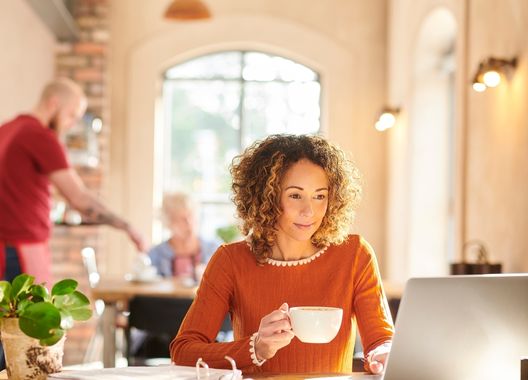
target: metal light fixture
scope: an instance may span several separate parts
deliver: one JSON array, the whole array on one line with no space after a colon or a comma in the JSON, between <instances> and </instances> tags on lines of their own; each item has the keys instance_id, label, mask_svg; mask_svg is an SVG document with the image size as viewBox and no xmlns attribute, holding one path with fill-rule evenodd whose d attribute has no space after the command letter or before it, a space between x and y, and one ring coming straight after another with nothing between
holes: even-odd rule
<instances>
[{"instance_id":1,"label":"metal light fixture","mask_svg":"<svg viewBox=\"0 0 528 380\"><path fill-rule=\"evenodd\" d=\"M400 112L400 108L386 107L381 111L378 119L375 124L375 129L381 132L393 127L396 121L396 117Z\"/></svg>"},{"instance_id":2,"label":"metal light fixture","mask_svg":"<svg viewBox=\"0 0 528 380\"><path fill-rule=\"evenodd\" d=\"M199 0L173 0L165 12L164 17L169 20L184 20L182 21L205 19L211 18L211 13L209 9L206 4Z\"/></svg>"},{"instance_id":3,"label":"metal light fixture","mask_svg":"<svg viewBox=\"0 0 528 380\"><path fill-rule=\"evenodd\" d=\"M492 88L496 87L501 83L502 79L509 76L517 65L517 58L515 57L509 60L490 57L480 63L477 71L473 79L472 84L473 89L478 92L483 92L488 88Z\"/></svg>"}]
</instances>

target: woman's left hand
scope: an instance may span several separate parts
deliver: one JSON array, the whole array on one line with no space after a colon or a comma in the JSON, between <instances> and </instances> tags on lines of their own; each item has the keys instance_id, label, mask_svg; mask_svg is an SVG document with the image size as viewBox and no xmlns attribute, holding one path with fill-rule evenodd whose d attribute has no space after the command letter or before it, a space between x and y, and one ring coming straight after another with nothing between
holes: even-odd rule
<instances>
[{"instance_id":1,"label":"woman's left hand","mask_svg":"<svg viewBox=\"0 0 528 380\"><path fill-rule=\"evenodd\" d=\"M370 372L374 374L379 374L383 372L385 368L385 364L388 356L388 353L385 353L381 354L376 354L372 356L368 364Z\"/></svg>"},{"instance_id":2,"label":"woman's left hand","mask_svg":"<svg viewBox=\"0 0 528 380\"><path fill-rule=\"evenodd\" d=\"M385 369L386 362L390 351L391 345L390 343L386 343L377 347L368 354L367 358L368 370L374 374L378 374L382 373Z\"/></svg>"}]
</instances>

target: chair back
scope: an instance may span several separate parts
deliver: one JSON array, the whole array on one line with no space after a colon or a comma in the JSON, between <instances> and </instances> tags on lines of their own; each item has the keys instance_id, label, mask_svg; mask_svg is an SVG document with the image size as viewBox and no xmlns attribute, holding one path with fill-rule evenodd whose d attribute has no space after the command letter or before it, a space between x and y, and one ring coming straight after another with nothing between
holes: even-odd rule
<instances>
[{"instance_id":1,"label":"chair back","mask_svg":"<svg viewBox=\"0 0 528 380\"><path fill-rule=\"evenodd\" d=\"M185 316L192 303L193 299L159 297L141 296L137 296L129 301L129 327L134 327L138 329L146 331L153 334L167 334L173 337L176 335Z\"/></svg>"},{"instance_id":2,"label":"chair back","mask_svg":"<svg viewBox=\"0 0 528 380\"><path fill-rule=\"evenodd\" d=\"M155 358L170 357L169 348L170 341L175 337L182 323L184 318L192 303L193 299L141 296L137 296L129 301L129 324L126 330L126 339L127 343L126 356L130 365L146 365L149 358Z\"/></svg>"},{"instance_id":3,"label":"chair back","mask_svg":"<svg viewBox=\"0 0 528 380\"><path fill-rule=\"evenodd\" d=\"M95 250L91 247L86 247L81 250L81 254L84 266L86 270L88 275L88 279L90 287L93 288L97 285L100 279L100 275L98 270L96 261Z\"/></svg>"}]
</instances>

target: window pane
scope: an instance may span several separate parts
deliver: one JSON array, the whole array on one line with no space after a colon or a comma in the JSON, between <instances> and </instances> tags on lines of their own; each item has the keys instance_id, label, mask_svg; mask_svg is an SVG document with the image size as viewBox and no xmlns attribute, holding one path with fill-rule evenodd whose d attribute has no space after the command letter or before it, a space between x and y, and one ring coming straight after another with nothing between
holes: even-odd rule
<instances>
[{"instance_id":1,"label":"window pane","mask_svg":"<svg viewBox=\"0 0 528 380\"><path fill-rule=\"evenodd\" d=\"M244 146L250 144L257 139L261 139L270 134L283 133L301 134L306 133L318 133L320 125L320 109L319 100L320 87L318 82L294 82L290 83L276 82L258 83L252 82L245 85L245 91L243 128Z\"/></svg>"},{"instance_id":2,"label":"window pane","mask_svg":"<svg viewBox=\"0 0 528 380\"><path fill-rule=\"evenodd\" d=\"M202 203L200 210L200 222L201 228L200 230L201 236L211 239L216 239L220 240L216 229L238 224L235 215L236 211L228 196L227 196L222 199L223 202Z\"/></svg>"},{"instance_id":3,"label":"window pane","mask_svg":"<svg viewBox=\"0 0 528 380\"><path fill-rule=\"evenodd\" d=\"M230 176L228 170L228 166L234 155L238 152L239 142L238 110L240 94L240 84L236 82L210 81L178 81L176 82L167 82L165 88L166 98L166 107L171 110L165 137L170 139L170 149L169 156L165 155L166 167L164 171L164 190L182 189L195 195L204 201L218 193L228 193L230 188Z\"/></svg>"},{"instance_id":4,"label":"window pane","mask_svg":"<svg viewBox=\"0 0 528 380\"><path fill-rule=\"evenodd\" d=\"M206 237L216 236L216 230L236 223L234 206L230 200L231 192L231 180L229 168L233 157L241 152L244 147L273 133L318 133L320 126L320 88L317 72L288 59L258 52L245 52L237 51L206 55L180 64L166 71L163 95L165 122L162 144L163 172L161 187L165 191L181 190L193 195L200 203L200 235Z\"/></svg>"},{"instance_id":5,"label":"window pane","mask_svg":"<svg viewBox=\"0 0 528 380\"><path fill-rule=\"evenodd\" d=\"M198 79L202 78L205 79L215 78L236 79L240 78L241 70L241 64L242 52L226 52L224 53L212 54L190 60L167 70L165 75L167 79L183 79L187 78Z\"/></svg>"},{"instance_id":6,"label":"window pane","mask_svg":"<svg viewBox=\"0 0 528 380\"><path fill-rule=\"evenodd\" d=\"M312 81L317 80L317 74L305 66L301 65L283 57L271 56L267 54L256 52L247 52L244 56L244 63L243 76L244 80L253 81L271 81L275 80L288 81Z\"/></svg>"}]
</instances>

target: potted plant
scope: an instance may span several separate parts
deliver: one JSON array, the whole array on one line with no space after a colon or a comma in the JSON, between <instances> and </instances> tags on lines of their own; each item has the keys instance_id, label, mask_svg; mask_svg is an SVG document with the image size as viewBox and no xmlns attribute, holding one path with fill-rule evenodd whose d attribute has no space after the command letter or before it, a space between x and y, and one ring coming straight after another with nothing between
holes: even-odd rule
<instances>
[{"instance_id":1,"label":"potted plant","mask_svg":"<svg viewBox=\"0 0 528 380\"><path fill-rule=\"evenodd\" d=\"M235 224L231 224L221 227L217 228L216 231L217 236L221 238L225 243L229 243L240 237L240 233L238 228Z\"/></svg>"},{"instance_id":2,"label":"potted plant","mask_svg":"<svg viewBox=\"0 0 528 380\"><path fill-rule=\"evenodd\" d=\"M0 281L0 331L5 355L8 379L46 379L47 374L60 371L62 364L63 348L65 336L65 331L73 326L74 321L83 321L89 319L92 314L89 299L77 289L78 282L69 278L58 282L52 287L51 294L43 284L34 284L34 277L26 274L21 274L13 279L11 283L7 281Z\"/></svg>"}]
</instances>

